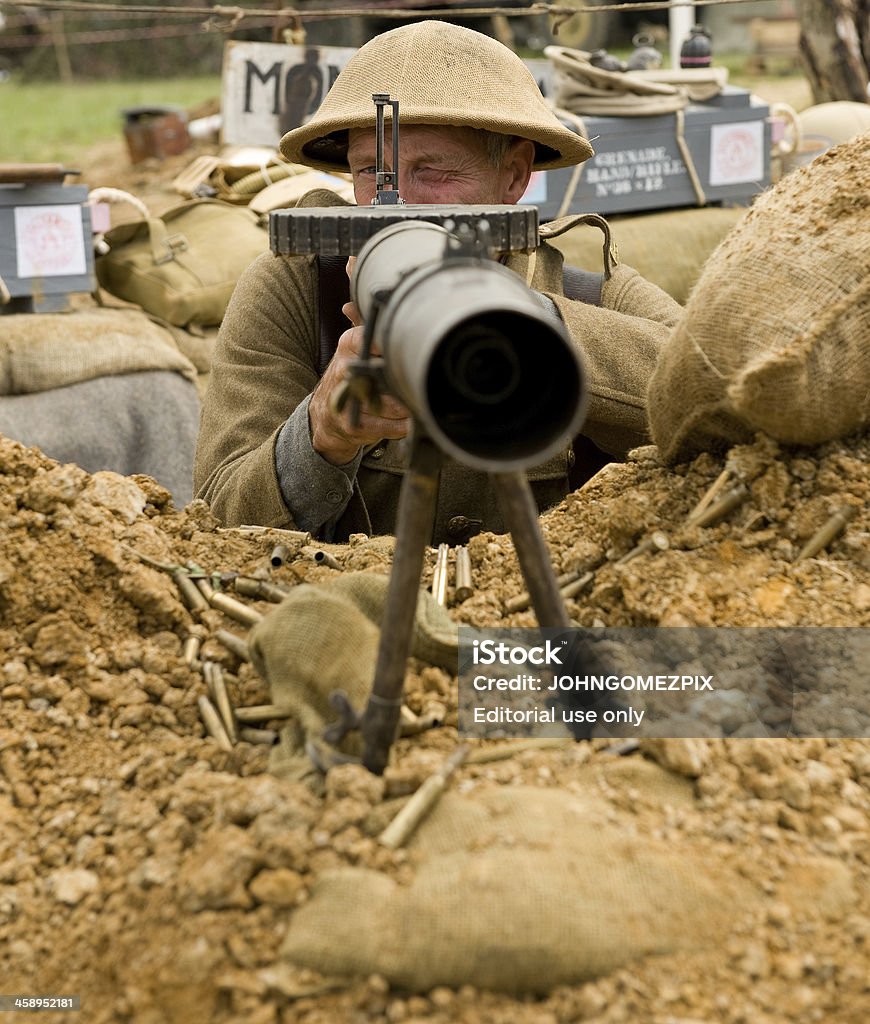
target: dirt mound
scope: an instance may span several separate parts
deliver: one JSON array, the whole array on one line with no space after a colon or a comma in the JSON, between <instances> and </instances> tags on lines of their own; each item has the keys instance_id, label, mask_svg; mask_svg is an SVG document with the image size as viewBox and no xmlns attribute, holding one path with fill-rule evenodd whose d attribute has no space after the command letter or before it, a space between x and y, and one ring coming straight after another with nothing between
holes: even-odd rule
<instances>
[{"instance_id":1,"label":"dirt mound","mask_svg":"<svg viewBox=\"0 0 870 1024\"><path fill-rule=\"evenodd\" d=\"M250 667L215 637L221 629L244 636L246 629L212 608L193 621L170 571L193 561L210 573L264 575L279 533L222 531L201 502L177 512L165 490L148 478L85 473L0 438L0 975L5 993L80 994L82 1021L192 1024L423 1020L440 1024L662 1021L779 1024L783 1021L858 1024L870 1018L867 967L870 938L870 750L865 742L844 740L643 741L637 756L616 758L605 741L514 751L510 758L464 765L452 785L461 793L482 785L531 785L594 792L636 821L635 837L688 835L734 865L760 895L714 952L650 959L586 985L560 989L537 1001L441 987L419 997L393 991L378 977L347 982L289 968L275 958L291 914L323 871L342 866L376 867L403 883L414 878L414 852L387 850L375 841L394 798L412 790L455 746L456 683L442 670L413 667L408 701L417 711L434 695L449 706L447 726L397 743L384 781L353 765L331 772L322 791L267 775L268 746L242 741L227 753L203 733L196 701L206 688L185 644L195 624L208 634L199 656L221 664L235 706L264 704L270 695ZM728 465L750 494L738 508L708 528L681 524L724 467L706 455L673 472L642 448L628 465L612 468L542 519L557 570L596 567L591 589L570 602L571 614L582 624L870 625L870 515L867 511L870 444L866 438L813 451L780 451L765 441L730 451ZM524 588L508 538L485 535L471 541L476 593L451 611L457 621L479 625L532 624L531 612L504 613L505 601ZM290 539L288 560L270 578L283 586L328 579L338 571L315 562L301 539ZM383 572L389 567L390 543L361 538L329 550L343 567ZM814 557L793 561L806 539L844 503L857 508L843 535ZM642 757L654 758L680 776L687 796L662 799L643 788ZM618 561L654 528L669 532L669 549ZM265 614L269 604L243 599Z\"/></svg>"}]
</instances>

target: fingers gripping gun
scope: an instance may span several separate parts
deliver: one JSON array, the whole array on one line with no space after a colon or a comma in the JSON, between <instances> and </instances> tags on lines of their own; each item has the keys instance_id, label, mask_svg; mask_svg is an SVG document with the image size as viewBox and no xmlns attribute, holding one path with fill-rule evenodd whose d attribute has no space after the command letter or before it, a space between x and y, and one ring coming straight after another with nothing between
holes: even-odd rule
<instances>
[{"instance_id":1,"label":"fingers gripping gun","mask_svg":"<svg viewBox=\"0 0 870 1024\"><path fill-rule=\"evenodd\" d=\"M502 506L540 625L570 627L537 519L537 508L524 472L564 449L582 425L585 402L584 374L579 354L565 331L518 276L496 262L501 254L533 250L538 243L536 207L406 205L398 192L398 103L377 93L377 193L371 207L277 210L270 217L271 246L274 253L358 256L351 277L351 296L363 317L366 331L361 357L352 365L349 384L352 417L360 403L388 390L408 407L413 417L410 466L403 479L397 520L396 545L372 693L362 717L338 697L341 719L327 737L334 742L350 728L361 728L364 742L363 764L375 773L383 772L397 731L424 553L432 530L439 469L444 455L489 474ZM394 129L392 171L383 170L383 113L391 105Z\"/></svg>"}]
</instances>

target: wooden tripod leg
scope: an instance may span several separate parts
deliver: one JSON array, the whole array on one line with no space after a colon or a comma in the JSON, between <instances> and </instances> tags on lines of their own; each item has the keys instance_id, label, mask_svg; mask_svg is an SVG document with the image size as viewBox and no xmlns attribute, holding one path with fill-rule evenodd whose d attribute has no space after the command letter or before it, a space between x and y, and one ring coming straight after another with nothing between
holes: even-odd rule
<instances>
[{"instance_id":1,"label":"wooden tripod leg","mask_svg":"<svg viewBox=\"0 0 870 1024\"><path fill-rule=\"evenodd\" d=\"M432 532L441 455L434 443L425 436L414 439L410 468L402 480L397 521L396 545L385 606L373 688L360 724L365 747L361 763L372 773L382 774L388 762L390 749L398 731L407 661L409 657L425 550Z\"/></svg>"},{"instance_id":2,"label":"wooden tripod leg","mask_svg":"<svg viewBox=\"0 0 870 1024\"><path fill-rule=\"evenodd\" d=\"M508 529L511 535L532 604L541 627L571 628L571 623L551 563L538 519L538 512L528 480L523 472L492 474L492 479Z\"/></svg>"}]
</instances>

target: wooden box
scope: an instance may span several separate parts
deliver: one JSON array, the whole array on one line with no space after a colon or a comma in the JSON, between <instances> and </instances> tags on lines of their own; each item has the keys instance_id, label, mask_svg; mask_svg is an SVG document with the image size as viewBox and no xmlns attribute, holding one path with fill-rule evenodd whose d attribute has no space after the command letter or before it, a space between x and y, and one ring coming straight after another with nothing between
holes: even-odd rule
<instances>
[{"instance_id":1,"label":"wooden box","mask_svg":"<svg viewBox=\"0 0 870 1024\"><path fill-rule=\"evenodd\" d=\"M677 136L677 119L675 113L649 117L587 117L582 118L596 154L583 165L578 178L573 167L535 174L523 201L539 206L542 220L553 219L562 213L591 212L606 214L711 204L746 205L770 184L770 129L768 106L742 89L728 86L721 96L707 103L685 107L683 136L703 195L701 204Z\"/></svg>"},{"instance_id":2,"label":"wooden box","mask_svg":"<svg viewBox=\"0 0 870 1024\"><path fill-rule=\"evenodd\" d=\"M70 293L93 291L96 287L90 211L85 204L89 189L83 185L64 185L59 183L29 182L24 183L0 184L0 276L12 300L0 306L0 313L49 312L66 309Z\"/></svg>"}]
</instances>

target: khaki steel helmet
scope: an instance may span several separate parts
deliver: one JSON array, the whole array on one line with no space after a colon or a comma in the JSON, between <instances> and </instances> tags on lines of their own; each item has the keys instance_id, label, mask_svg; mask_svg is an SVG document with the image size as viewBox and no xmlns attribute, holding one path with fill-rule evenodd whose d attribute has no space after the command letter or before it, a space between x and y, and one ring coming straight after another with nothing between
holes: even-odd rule
<instances>
[{"instance_id":1,"label":"khaki steel helmet","mask_svg":"<svg viewBox=\"0 0 870 1024\"><path fill-rule=\"evenodd\" d=\"M466 126L528 139L536 143L535 171L579 164L594 154L587 140L562 125L547 105L530 71L516 54L495 39L466 28L434 20L408 24L376 36L354 54L309 122L285 134L279 148L285 159L328 171L347 171L347 131L351 128L375 128L376 114L372 93L387 93L399 102L400 124L422 124Z\"/></svg>"}]
</instances>

